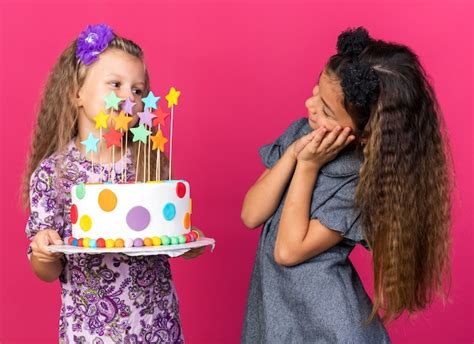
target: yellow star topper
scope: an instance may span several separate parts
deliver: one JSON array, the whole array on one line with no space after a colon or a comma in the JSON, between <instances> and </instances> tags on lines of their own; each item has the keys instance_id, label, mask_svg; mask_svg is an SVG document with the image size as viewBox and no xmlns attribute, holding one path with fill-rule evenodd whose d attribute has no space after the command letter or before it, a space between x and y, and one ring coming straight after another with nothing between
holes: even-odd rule
<instances>
[{"instance_id":1,"label":"yellow star topper","mask_svg":"<svg viewBox=\"0 0 474 344\"><path fill-rule=\"evenodd\" d=\"M152 149L155 150L158 148L159 148L161 152L164 152L164 145L169 141L163 135L161 130L157 130L159 131L154 136L150 136L151 141L152 139L153 144Z\"/></svg>"},{"instance_id":2,"label":"yellow star topper","mask_svg":"<svg viewBox=\"0 0 474 344\"><path fill-rule=\"evenodd\" d=\"M171 87L169 92L166 96L165 99L167 100L168 104L168 108L171 108L173 105L176 106L178 105L178 99L181 94L181 92L176 90L174 87Z\"/></svg>"},{"instance_id":3,"label":"yellow star topper","mask_svg":"<svg viewBox=\"0 0 474 344\"><path fill-rule=\"evenodd\" d=\"M95 123L96 123L95 126L96 129L102 128L106 129L107 127L107 121L109 117L109 115L104 114L103 111L100 111L98 115L94 117Z\"/></svg>"},{"instance_id":4,"label":"yellow star topper","mask_svg":"<svg viewBox=\"0 0 474 344\"><path fill-rule=\"evenodd\" d=\"M119 130L123 129L124 131L128 131L128 127L129 123L133 120L133 118L125 115L124 111L121 111L119 115L120 116L118 116L114 118L115 124L115 130Z\"/></svg>"}]
</instances>

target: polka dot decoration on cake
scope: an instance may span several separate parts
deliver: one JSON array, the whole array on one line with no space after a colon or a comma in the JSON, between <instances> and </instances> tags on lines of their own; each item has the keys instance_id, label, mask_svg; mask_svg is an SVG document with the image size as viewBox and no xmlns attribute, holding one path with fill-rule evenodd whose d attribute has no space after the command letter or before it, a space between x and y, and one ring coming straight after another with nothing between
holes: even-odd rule
<instances>
[{"instance_id":1,"label":"polka dot decoration on cake","mask_svg":"<svg viewBox=\"0 0 474 344\"><path fill-rule=\"evenodd\" d=\"M103 189L99 194L98 198L98 202L100 207L103 211L110 212L114 210L117 205L117 197L114 192L109 189Z\"/></svg>"},{"instance_id":2,"label":"polka dot decoration on cake","mask_svg":"<svg viewBox=\"0 0 474 344\"><path fill-rule=\"evenodd\" d=\"M141 206L137 206L130 209L130 210L127 215L126 218L127 225L133 230L137 231L141 231L143 230L149 225L150 221L150 215L149 211L145 208Z\"/></svg>"},{"instance_id":3,"label":"polka dot decoration on cake","mask_svg":"<svg viewBox=\"0 0 474 344\"><path fill-rule=\"evenodd\" d=\"M91 218L87 215L83 215L80 220L80 222L79 224L81 229L86 232L90 230L92 226L92 222Z\"/></svg>"},{"instance_id":4,"label":"polka dot decoration on cake","mask_svg":"<svg viewBox=\"0 0 474 344\"><path fill-rule=\"evenodd\" d=\"M186 213L184 217L183 224L185 229L189 229L190 227L191 222L190 221L190 214L188 213Z\"/></svg>"},{"instance_id":5,"label":"polka dot decoration on cake","mask_svg":"<svg viewBox=\"0 0 474 344\"><path fill-rule=\"evenodd\" d=\"M163 215L166 220L169 221L173 220L176 215L176 209L173 203L168 203L164 206L163 211Z\"/></svg>"},{"instance_id":6,"label":"polka dot decoration on cake","mask_svg":"<svg viewBox=\"0 0 474 344\"><path fill-rule=\"evenodd\" d=\"M80 183L82 184L77 185L76 190L76 195L78 199L83 199L85 196L85 187L84 183Z\"/></svg>"},{"instance_id":7,"label":"polka dot decoration on cake","mask_svg":"<svg viewBox=\"0 0 474 344\"><path fill-rule=\"evenodd\" d=\"M179 198L183 198L186 194L186 185L182 182L178 182L176 185L176 191L177 195Z\"/></svg>"},{"instance_id":8,"label":"polka dot decoration on cake","mask_svg":"<svg viewBox=\"0 0 474 344\"><path fill-rule=\"evenodd\" d=\"M77 207L74 203L71 207L70 214L71 223L74 224L76 224L78 219L78 212Z\"/></svg>"}]
</instances>

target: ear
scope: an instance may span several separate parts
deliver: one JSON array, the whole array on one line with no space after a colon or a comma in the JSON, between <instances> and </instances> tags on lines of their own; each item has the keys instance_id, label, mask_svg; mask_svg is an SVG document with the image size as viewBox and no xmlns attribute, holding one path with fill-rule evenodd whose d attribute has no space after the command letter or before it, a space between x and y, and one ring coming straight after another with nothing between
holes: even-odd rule
<instances>
[{"instance_id":1,"label":"ear","mask_svg":"<svg viewBox=\"0 0 474 344\"><path fill-rule=\"evenodd\" d=\"M72 103L76 105L79 108L83 106L83 98L82 100L80 89L78 90L74 90L71 95L71 99Z\"/></svg>"}]
</instances>

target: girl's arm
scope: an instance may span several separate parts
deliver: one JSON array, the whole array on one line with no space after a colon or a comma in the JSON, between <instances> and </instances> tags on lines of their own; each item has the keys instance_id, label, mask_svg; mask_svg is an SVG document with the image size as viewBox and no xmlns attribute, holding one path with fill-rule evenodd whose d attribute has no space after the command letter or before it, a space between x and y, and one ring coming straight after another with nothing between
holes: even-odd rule
<instances>
[{"instance_id":1,"label":"girl's arm","mask_svg":"<svg viewBox=\"0 0 474 344\"><path fill-rule=\"evenodd\" d=\"M343 148L353 140L354 136L349 136L350 130L337 129L325 136L326 129L320 128L313 139L301 152L298 156L298 161L289 188L283 209L277 235L274 253L275 261L281 265L290 266L298 264L321 253L340 242L343 238L339 233L330 229L323 225L317 220L310 220L309 216L312 194L320 168L326 163L334 158L339 152Z\"/></svg>"},{"instance_id":2,"label":"girl's arm","mask_svg":"<svg viewBox=\"0 0 474 344\"><path fill-rule=\"evenodd\" d=\"M311 133L304 136L289 146L277 163L270 169L265 170L256 182L247 193L244 200L241 214L241 218L246 226L253 229L258 227L264 223L275 211L279 204L283 194L295 168L297 155L312 139L314 134Z\"/></svg>"},{"instance_id":3,"label":"girl's arm","mask_svg":"<svg viewBox=\"0 0 474 344\"><path fill-rule=\"evenodd\" d=\"M30 260L33 272L42 280L48 282L53 282L59 277L63 269L63 265L61 261L62 254L58 253L52 253L48 251L47 246L53 244L61 245L62 241L57 231L50 229L45 229L39 231L32 240L31 246L32 252Z\"/></svg>"},{"instance_id":4,"label":"girl's arm","mask_svg":"<svg viewBox=\"0 0 474 344\"><path fill-rule=\"evenodd\" d=\"M310 220L308 215L310 211L310 207L313 190L319 170L316 166L298 162L288 192L280 221L275 247L274 256L276 262L281 265L288 266L296 265L308 259L321 253L340 242L344 238L337 232L329 229L323 225L317 220Z\"/></svg>"}]
</instances>

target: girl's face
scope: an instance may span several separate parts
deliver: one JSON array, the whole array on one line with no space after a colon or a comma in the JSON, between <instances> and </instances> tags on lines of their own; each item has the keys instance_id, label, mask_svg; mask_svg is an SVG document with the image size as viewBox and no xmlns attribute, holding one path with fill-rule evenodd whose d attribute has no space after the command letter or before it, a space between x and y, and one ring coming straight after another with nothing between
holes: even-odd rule
<instances>
[{"instance_id":1,"label":"girl's face","mask_svg":"<svg viewBox=\"0 0 474 344\"><path fill-rule=\"evenodd\" d=\"M77 95L77 104L79 108L79 122L86 125L88 130L92 131L91 125L95 125L94 117L102 111L106 114L111 114L108 123L109 128L112 124L112 118L119 114L120 106L118 111L111 109L105 110L105 102L104 97L114 91L118 97L124 100L128 97L132 99L136 104L133 108L135 114L143 109L143 105L141 100L145 89L145 68L142 60L118 49L109 49L101 53L98 60L88 67L87 73L84 82ZM136 114L133 121L128 125L133 126L137 120Z\"/></svg>"},{"instance_id":2,"label":"girl's face","mask_svg":"<svg viewBox=\"0 0 474 344\"><path fill-rule=\"evenodd\" d=\"M330 76L326 71L322 71L318 84L314 87L312 96L306 100L305 105L308 110L308 117L310 126L314 129L318 129L320 127L324 127L330 131L339 126L343 128L351 126L353 133L356 128L352 119L343 106L343 92L339 80Z\"/></svg>"}]
</instances>

